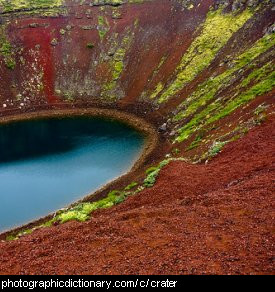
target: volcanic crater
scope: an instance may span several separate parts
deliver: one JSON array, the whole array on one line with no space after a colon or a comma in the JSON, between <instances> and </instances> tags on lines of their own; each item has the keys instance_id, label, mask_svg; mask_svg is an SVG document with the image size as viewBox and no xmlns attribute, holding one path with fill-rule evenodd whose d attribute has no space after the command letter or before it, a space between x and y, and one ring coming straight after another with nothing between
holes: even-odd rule
<instances>
[{"instance_id":1,"label":"volcanic crater","mask_svg":"<svg viewBox=\"0 0 275 292\"><path fill-rule=\"evenodd\" d=\"M106 118L121 122L144 134L146 142L141 155L130 171L80 200L35 221L0 234L0 274L241 274L274 274L274 88L275 82L274 61L275 3L271 0L45 0L0 0L0 142L14 143L1 133L2 126L28 120L81 117ZM36 136L30 139L32 148L36 146ZM5 195L0 191L0 205ZM15 208L14 217L20 210Z\"/></svg>"}]
</instances>

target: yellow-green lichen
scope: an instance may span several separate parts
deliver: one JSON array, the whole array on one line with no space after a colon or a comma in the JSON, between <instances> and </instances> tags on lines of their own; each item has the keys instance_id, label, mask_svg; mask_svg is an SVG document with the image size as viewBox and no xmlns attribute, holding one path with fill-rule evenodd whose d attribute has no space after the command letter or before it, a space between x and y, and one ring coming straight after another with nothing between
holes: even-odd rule
<instances>
[{"instance_id":1,"label":"yellow-green lichen","mask_svg":"<svg viewBox=\"0 0 275 292\"><path fill-rule=\"evenodd\" d=\"M206 126L223 118L228 115L241 106L247 103L252 100L256 97L264 94L270 91L274 88L275 84L275 72L273 72L268 75L263 77L265 78L256 84L242 93L237 95L228 101L223 103L218 100L216 100L210 104L203 110L198 114L194 116L194 118L181 128L178 130L179 134L175 141L177 142L181 142L187 139L193 132L198 130L205 126Z\"/></svg>"},{"instance_id":2,"label":"yellow-green lichen","mask_svg":"<svg viewBox=\"0 0 275 292\"><path fill-rule=\"evenodd\" d=\"M109 30L110 28L109 23L106 17L104 16L98 16L98 32L101 40L103 40L105 36Z\"/></svg>"},{"instance_id":3,"label":"yellow-green lichen","mask_svg":"<svg viewBox=\"0 0 275 292\"><path fill-rule=\"evenodd\" d=\"M62 210L58 211L54 217L50 220L40 225L30 229L23 230L16 234L7 235L6 240L10 241L12 240L16 240L25 235L30 234L34 231L38 229L52 226L55 222L61 224L65 223L69 221L75 221L84 222L90 218L91 213L99 209L105 209L121 203L130 195L136 192L126 191L127 187L131 189L138 185L136 183L132 183L132 184L126 187L124 191L112 191L108 194L106 198L100 200L95 202L89 202L81 203L73 207L66 210Z\"/></svg>"},{"instance_id":4,"label":"yellow-green lichen","mask_svg":"<svg viewBox=\"0 0 275 292\"><path fill-rule=\"evenodd\" d=\"M122 15L120 10L119 7L113 7L112 10L112 17L113 19L117 19L121 18L121 14Z\"/></svg>"},{"instance_id":5,"label":"yellow-green lichen","mask_svg":"<svg viewBox=\"0 0 275 292\"><path fill-rule=\"evenodd\" d=\"M164 86L160 81L156 87L154 91L150 96L151 99L153 99L163 90Z\"/></svg>"},{"instance_id":6,"label":"yellow-green lichen","mask_svg":"<svg viewBox=\"0 0 275 292\"><path fill-rule=\"evenodd\" d=\"M140 4L144 2L144 0L128 0L129 3L134 4ZM147 1L148 1L149 0L147 0Z\"/></svg>"},{"instance_id":7,"label":"yellow-green lichen","mask_svg":"<svg viewBox=\"0 0 275 292\"><path fill-rule=\"evenodd\" d=\"M11 234L6 237L6 240L15 240L19 239L22 235L30 234L34 231L41 228L50 227L54 224L57 223L63 224L69 221L78 221L82 222L88 220L93 212L97 210L102 209L110 208L123 202L130 196L134 195L142 191L147 187L153 186L161 169L168 164L173 161L183 161L187 162L187 160L183 158L170 158L162 161L157 166L154 171L147 175L144 181L144 186L140 185L136 182L133 182L128 185L122 190L114 190L108 193L107 197L99 200L95 202L88 202L80 203L72 207L65 210L59 210L52 219L49 220L44 223L34 227L30 229L26 229L15 234L16 233Z\"/></svg>"},{"instance_id":8,"label":"yellow-green lichen","mask_svg":"<svg viewBox=\"0 0 275 292\"><path fill-rule=\"evenodd\" d=\"M237 108L260 94L270 91L274 85L272 83L272 76L268 78L273 70L274 66L273 62L267 62L263 67L259 68L253 64L253 60L256 60L259 56L268 51L272 53L270 50L275 44L275 39L274 35L266 35L235 59L229 69L215 77L211 77L198 87L179 107L183 109L172 119L175 123L185 118L192 117L187 124L178 130L179 134L176 139L177 142L181 142L187 139L192 133L213 122L229 114ZM252 71L242 81L240 77L239 84L235 85L235 92L229 100L223 101L219 99L215 99L220 91L225 89L230 86L232 82L236 82L236 72L248 70ZM251 92L249 91L246 95L238 92L246 92L248 87L254 85L255 83L259 83ZM205 106L207 106L201 112L197 112Z\"/></svg>"},{"instance_id":9,"label":"yellow-green lichen","mask_svg":"<svg viewBox=\"0 0 275 292\"><path fill-rule=\"evenodd\" d=\"M275 86L275 71L271 73L260 82L250 88L246 91L241 94L236 98L231 101L221 108L215 115L208 119L207 123L205 124L209 124L214 122L228 115L243 104L245 104L250 101L254 99L256 97L264 94L272 90Z\"/></svg>"},{"instance_id":10,"label":"yellow-green lichen","mask_svg":"<svg viewBox=\"0 0 275 292\"><path fill-rule=\"evenodd\" d=\"M3 26L1 27L0 28L0 56L2 56L6 67L9 69L13 70L15 68L16 64L16 62L14 56L14 49L13 47L7 38L5 32L5 27Z\"/></svg>"},{"instance_id":11,"label":"yellow-green lichen","mask_svg":"<svg viewBox=\"0 0 275 292\"><path fill-rule=\"evenodd\" d=\"M90 49L94 48L95 47L94 43L90 42L88 43L87 43L86 47Z\"/></svg>"},{"instance_id":12,"label":"yellow-green lichen","mask_svg":"<svg viewBox=\"0 0 275 292\"><path fill-rule=\"evenodd\" d=\"M120 78L124 68L124 61L126 53L129 48L134 35L134 34L128 31L120 43L116 41L114 43L114 48L113 46L114 52L112 58L109 62L109 64L111 72L111 80L103 84L101 95L101 96L106 97L113 99L115 99L116 95L114 91L117 85L117 82Z\"/></svg>"},{"instance_id":13,"label":"yellow-green lichen","mask_svg":"<svg viewBox=\"0 0 275 292\"><path fill-rule=\"evenodd\" d=\"M178 121L191 115L195 113L199 108L203 106L213 98L217 94L219 90L223 89L227 86L229 86L231 82L234 78L236 72L248 65L251 65L253 61L260 55L268 50L275 45L275 38L273 34L271 35L267 35L257 41L254 45L239 56L232 62L232 67L227 70L223 73L215 77L211 77L203 83L199 85L197 89L187 98L183 102L180 106L183 110L176 115L173 120ZM260 74L261 71L265 71L265 66L259 73L257 70L253 72L250 78L252 78L253 74L262 76L265 73ZM245 81L243 81L242 85L245 86ZM270 64L268 68L272 66Z\"/></svg>"},{"instance_id":14,"label":"yellow-green lichen","mask_svg":"<svg viewBox=\"0 0 275 292\"><path fill-rule=\"evenodd\" d=\"M185 85L191 81L214 60L218 51L225 45L234 33L241 28L244 24L253 14L252 10L247 9L237 14L229 13L226 14L220 9L216 11L210 11L207 16L205 23L203 24L201 33L193 42L183 57L177 69L177 74L176 78L161 95L158 101L160 103L167 101L170 97L178 93Z\"/></svg>"},{"instance_id":15,"label":"yellow-green lichen","mask_svg":"<svg viewBox=\"0 0 275 292\"><path fill-rule=\"evenodd\" d=\"M11 12L26 9L41 9L59 7L63 4L63 0L0 0L0 7L2 7L4 12Z\"/></svg>"}]
</instances>

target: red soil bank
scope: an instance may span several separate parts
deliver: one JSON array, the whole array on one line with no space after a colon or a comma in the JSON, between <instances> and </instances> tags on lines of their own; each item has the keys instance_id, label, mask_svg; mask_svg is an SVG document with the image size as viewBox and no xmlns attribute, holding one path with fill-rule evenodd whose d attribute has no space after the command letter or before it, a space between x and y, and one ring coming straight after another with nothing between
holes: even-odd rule
<instances>
[{"instance_id":1,"label":"red soil bank","mask_svg":"<svg viewBox=\"0 0 275 292\"><path fill-rule=\"evenodd\" d=\"M0 19L3 29L1 36L12 45L16 65L13 70L6 68L3 56L0 57L0 116L3 120L11 114L21 114L42 109L52 109L98 107L119 109L143 117L157 128L167 122L167 131L162 136L161 145L144 168L161 159L175 147L180 151L179 155L197 160L211 147L214 141L227 141L236 135L235 129L246 131L257 124L260 117L256 112L264 108L263 116L269 115L268 121L252 130L244 138L226 145L222 153L206 165L202 164L193 165L182 162L173 162L162 170L155 186L142 192L116 207L94 213L92 219L85 223L72 222L58 226L39 230L14 242L0 242L0 274L210 274L270 274L274 273L273 239L274 197L272 190L272 179L274 182L274 137L274 88L237 109L233 113L202 129L201 134L196 131L183 143L171 144L175 137L173 131L189 122L192 116L175 124L170 123L183 101L203 83L229 69L236 57L248 50L267 33L272 34L275 16L272 2L266 3L237 31L215 55L215 59L178 93L172 96L168 102L158 106L150 96L160 82L166 89L175 78L179 63L198 35L210 9L217 9L218 3L225 2L230 3L225 12L229 12L237 1L195 0L193 9L183 9L183 1L165 0L145 1L141 4L123 4L118 8L120 16L114 18L112 5L91 6L89 1L82 5L69 0L64 2L67 13L47 17L34 9L31 13L0 13ZM251 64L247 64L212 100L225 105L232 97L239 97L238 87L251 73ZM113 81L113 68L114 52L124 48L123 69L112 93L116 98L110 100L108 91L104 93L104 86ZM274 46L257 57L255 68L261 68L274 61ZM100 39L99 16L109 24L104 38ZM189 151L187 147L203 133L203 138L199 146ZM201 113L208 104L198 107L196 115ZM123 39L130 47L122 47ZM247 4L258 1L240 1ZM136 179L133 173L129 180ZM94 44L90 49L87 44Z\"/></svg>"},{"instance_id":2,"label":"red soil bank","mask_svg":"<svg viewBox=\"0 0 275 292\"><path fill-rule=\"evenodd\" d=\"M274 231L274 194L271 183L274 178L274 118L270 118L267 122L251 131L243 138L226 146L223 152L207 165L191 165L181 162L174 162L164 168L155 186L129 199L117 207L95 213L90 221L83 223L72 222L55 227L40 230L17 241L0 243L0 274L172 274L274 274L274 240L272 232Z\"/></svg>"}]
</instances>

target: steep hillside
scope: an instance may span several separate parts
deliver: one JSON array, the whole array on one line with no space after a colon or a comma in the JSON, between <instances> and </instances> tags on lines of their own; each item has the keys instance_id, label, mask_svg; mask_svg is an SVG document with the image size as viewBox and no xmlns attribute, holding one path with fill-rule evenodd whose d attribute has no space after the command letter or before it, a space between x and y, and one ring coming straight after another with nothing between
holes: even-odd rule
<instances>
[{"instance_id":1,"label":"steep hillside","mask_svg":"<svg viewBox=\"0 0 275 292\"><path fill-rule=\"evenodd\" d=\"M140 169L97 195L96 199L101 199L114 189L120 189L119 203L132 194L136 194L118 206L93 213L97 217L86 223L71 223L43 230L13 243L1 243L0 272L37 273L42 266L42 272L109 273L132 273L136 272L157 273L272 273L271 252L272 248L267 241L271 240L270 219L267 211L272 201L271 184L275 164L270 155L274 122L275 52L275 5L273 0L45 0L0 0L0 120L46 111L53 113L63 110L75 109L81 111L88 108L113 109L133 114L152 124L159 133L159 142L153 154ZM84 268L75 261L78 251L67 260L68 266L62 266L56 257L62 257L71 246L69 240L77 228L83 241L82 250L102 254L111 239L114 243L100 266L95 267L90 259ZM98 207L87 203L44 223L43 227L67 221L67 217L75 219L86 217ZM119 246L123 240L125 249L133 248L139 259L132 260L134 252L129 252L130 265L123 264ZM138 237L141 228L142 238L148 245L148 254L160 248L160 253L146 259L140 254L142 243ZM37 248L38 262L30 255L25 267L11 255L28 254ZM155 226L156 241L148 244L149 226ZM117 198L112 193L101 205L117 205ZM120 224L125 237L110 222L113 215ZM98 233L114 232L114 237L98 238ZM245 244L248 244L251 258L246 262ZM203 263L214 245L217 250L209 255L209 265ZM167 266L161 266L160 260L166 251ZM10 239L18 238L31 230L22 233L14 232ZM40 264L46 249L49 256L44 265ZM64 236L57 251L51 247ZM180 222L184 225L183 229L171 228ZM241 248L236 245L238 236L243 240ZM260 238L264 233L267 240L264 244ZM46 264L53 262L57 265L51 268ZM196 245L202 239L203 248ZM179 256L181 248L187 253ZM163 232L163 237L157 236L157 232ZM135 228L135 235L131 233L130 228ZM185 249L191 245L192 252ZM216 157L225 147L225 152ZM136 183L127 189L130 182ZM43 242L41 250L37 245ZM262 218L256 217L262 212ZM56 235L57 228L61 235Z\"/></svg>"},{"instance_id":2,"label":"steep hillside","mask_svg":"<svg viewBox=\"0 0 275 292\"><path fill-rule=\"evenodd\" d=\"M185 155L198 159L206 153L214 140L221 144L237 137L257 120L253 111L264 111L270 106L274 83L274 14L271 1L127 1L54 1L54 5L50 5L48 1L17 1L1 1L1 81L4 85L0 89L1 115L37 109L90 105L113 107L127 109L140 108L139 114L150 111L152 116L162 116L161 123L166 122L163 128L170 140Z\"/></svg>"},{"instance_id":3,"label":"steep hillside","mask_svg":"<svg viewBox=\"0 0 275 292\"><path fill-rule=\"evenodd\" d=\"M0 243L0 274L149 274L274 274L274 234L273 230L274 206L274 193L271 181L274 177L274 125L274 119L251 131L247 136L226 146L225 150L207 166L175 162L165 167L154 187L131 197L123 203L110 209L95 212L90 220L84 223L72 222L49 228L41 229L16 241Z\"/></svg>"}]
</instances>

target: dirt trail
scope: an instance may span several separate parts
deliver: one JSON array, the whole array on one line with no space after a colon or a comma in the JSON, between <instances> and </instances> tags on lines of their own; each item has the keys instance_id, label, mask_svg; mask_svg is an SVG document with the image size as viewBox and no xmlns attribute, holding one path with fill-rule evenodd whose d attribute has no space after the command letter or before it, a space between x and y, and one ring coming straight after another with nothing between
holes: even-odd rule
<instances>
[{"instance_id":1,"label":"dirt trail","mask_svg":"<svg viewBox=\"0 0 275 292\"><path fill-rule=\"evenodd\" d=\"M275 177L274 166L274 118L270 118L267 122L251 131L242 139L227 145L222 153L207 165L190 165L180 162L174 162L164 168L155 186L129 199L117 207L95 213L90 221L83 223L72 222L59 226L37 231L33 234L22 238L18 241L0 243L0 274L172 274L203 274L207 273L224 274L274 274L274 187L272 183Z\"/></svg>"}]
</instances>

